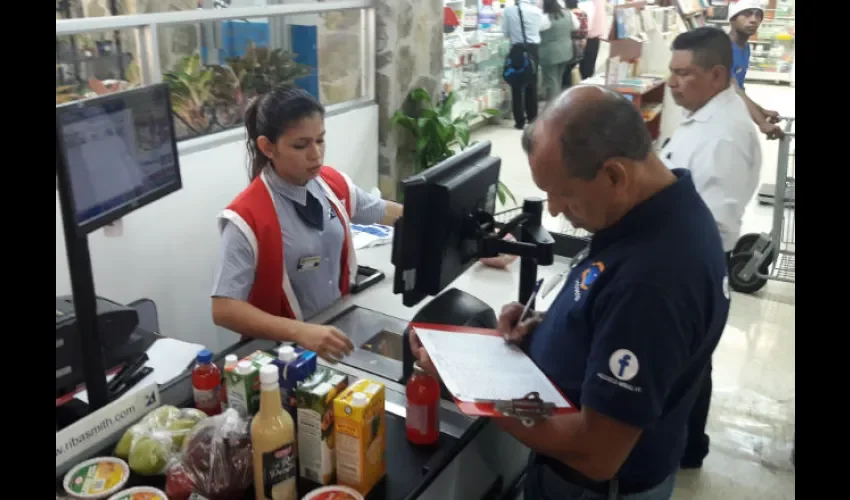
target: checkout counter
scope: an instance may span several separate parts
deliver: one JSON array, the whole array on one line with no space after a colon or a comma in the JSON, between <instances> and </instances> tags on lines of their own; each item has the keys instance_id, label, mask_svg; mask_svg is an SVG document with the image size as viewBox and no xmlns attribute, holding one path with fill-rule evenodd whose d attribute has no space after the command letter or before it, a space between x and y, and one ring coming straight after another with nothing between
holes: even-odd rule
<instances>
[{"instance_id":1,"label":"checkout counter","mask_svg":"<svg viewBox=\"0 0 850 500\"><path fill-rule=\"evenodd\" d=\"M368 496L367 500L488 500L517 498L529 450L486 419L469 417L461 414L453 403L443 400L440 412L441 437L433 447L419 447L408 442L405 436L405 406L404 385L369 372L363 361L371 358L356 352L337 366L318 361L353 378L367 377L384 383L386 388L387 431L386 438L387 474ZM399 296L392 293L393 266L390 262L391 245L358 250L358 263L380 270L386 275L385 279L360 293L346 297L310 321L323 324L349 311L354 307L377 312L387 318L387 324L379 326L384 331L401 336L403 329L419 309L404 307ZM491 269L477 263L452 283L452 287L473 294L498 312L504 304L516 298L520 263L517 259L507 270ZM162 404L186 407L193 405L190 371L186 370L179 376L160 387ZM217 354L216 360L220 367L226 355L235 354L240 358L258 350L269 350L277 346L275 342L262 340L247 340L233 345ZM569 259L557 256L554 266L539 267L539 278L549 279L568 266ZM372 338L379 330L345 331L358 347ZM163 487L164 476L146 478L133 475L127 487L145 484ZM110 455L121 433L114 440L87 455L94 456ZM538 301L538 308L545 310L557 294L557 289ZM422 301L421 306L434 299L429 298ZM90 457L78 457L78 463ZM61 491L61 475L57 485Z\"/></svg>"},{"instance_id":2,"label":"checkout counter","mask_svg":"<svg viewBox=\"0 0 850 500\"><path fill-rule=\"evenodd\" d=\"M489 156L490 144L484 141L405 181L405 217L396 224L394 246L386 245L358 250L359 263L382 272L386 278L340 300L309 322L335 325L347 334L358 349L344 361L330 367L349 376L350 382L365 377L385 384L387 475L369 492L368 500L432 499L437 500L489 500L517 498L530 450L487 420L463 415L448 397L440 403L440 440L434 445L422 448L408 442L405 435L405 372L413 367L404 332L412 320L435 322L495 327L495 316L504 304L516 300L532 303L538 278L550 279L566 269L569 261L556 255L575 255L584 242L552 237L541 226L542 200L526 200L517 217L499 227L494 215L500 159ZM116 400L103 375L110 362L104 352L111 340L109 333L116 324L128 334L135 325L127 322L121 306L96 298L87 239L89 233L182 187L173 133L167 86L160 84L85 101L85 106L57 107L57 173L73 295L74 324L63 319L71 310L57 298L57 339L62 325L80 331L78 348L90 406L97 410ZM124 167L149 181L101 204L82 189L75 193L73 179L88 179L101 159L92 160L76 151L84 144L69 125L86 123L112 109L133 109L138 137L146 136L153 146L138 153L137 159ZM159 403L183 408L193 406L191 375L187 365L154 358L156 349L149 348L150 363L176 365L177 377L158 378ZM111 455L126 426L110 426L102 441L73 458L75 464L92 457ZM241 358L257 350L270 351L277 343L263 340L244 340L220 352L215 359L220 366L229 353ZM521 256L504 271L477 264L478 257L494 257L503 252ZM146 484L163 488L165 476L145 478L133 475L126 487ZM557 294L556 290L537 300L535 307L545 309ZM57 479L74 465L57 460ZM516 243L503 237L514 231L518 234ZM115 133L102 135L104 142L114 141ZM298 488L303 495L311 489L306 483ZM149 409L156 396L141 403Z\"/></svg>"}]
</instances>

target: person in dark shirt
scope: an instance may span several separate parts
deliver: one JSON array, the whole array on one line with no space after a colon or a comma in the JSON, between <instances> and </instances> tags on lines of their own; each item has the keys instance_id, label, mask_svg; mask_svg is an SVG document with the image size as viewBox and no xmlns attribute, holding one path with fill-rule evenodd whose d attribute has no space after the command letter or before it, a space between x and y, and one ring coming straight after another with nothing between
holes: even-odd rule
<instances>
[{"instance_id":1,"label":"person in dark shirt","mask_svg":"<svg viewBox=\"0 0 850 500\"><path fill-rule=\"evenodd\" d=\"M594 233L587 249L574 259L564 285L548 311L518 323L523 306L515 303L503 307L498 328L507 340L520 343L532 359L577 408L575 413L547 418L529 427L512 418L495 419L496 424L533 450L525 490L525 500L557 499L562 500L594 499L669 500L685 442L687 420L728 316L729 292L726 263L716 223L685 170L669 170L652 151L651 138L638 109L623 96L600 87L584 85L566 90L523 135L534 181L547 194L550 213L564 215L574 226ZM434 368L417 338L411 335L411 346L424 369Z\"/></svg>"},{"instance_id":2,"label":"person in dark shirt","mask_svg":"<svg viewBox=\"0 0 850 500\"><path fill-rule=\"evenodd\" d=\"M756 34L764 18L764 11L758 0L735 0L729 5L728 14L731 29L729 35L732 41L733 53L733 65L731 69L731 74L737 85L736 89L746 104L752 118L755 123L768 139L780 139L784 137L784 131L778 124L780 117L777 111L765 109L753 101L746 93L744 84L749 67L751 54L749 39Z\"/></svg>"}]
</instances>

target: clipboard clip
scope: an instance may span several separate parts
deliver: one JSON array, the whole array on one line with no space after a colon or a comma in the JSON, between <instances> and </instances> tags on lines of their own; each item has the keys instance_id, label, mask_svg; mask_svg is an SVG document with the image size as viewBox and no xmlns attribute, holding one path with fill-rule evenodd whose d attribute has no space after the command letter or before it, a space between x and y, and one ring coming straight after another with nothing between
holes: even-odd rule
<instances>
[{"instance_id":1,"label":"clipboard clip","mask_svg":"<svg viewBox=\"0 0 850 500\"><path fill-rule=\"evenodd\" d=\"M541 399L538 392L531 392L522 398L504 401L496 401L492 402L495 410L503 416L520 419L525 426L529 427L533 426L536 422L552 415L555 409L555 404L550 402L546 402Z\"/></svg>"}]
</instances>

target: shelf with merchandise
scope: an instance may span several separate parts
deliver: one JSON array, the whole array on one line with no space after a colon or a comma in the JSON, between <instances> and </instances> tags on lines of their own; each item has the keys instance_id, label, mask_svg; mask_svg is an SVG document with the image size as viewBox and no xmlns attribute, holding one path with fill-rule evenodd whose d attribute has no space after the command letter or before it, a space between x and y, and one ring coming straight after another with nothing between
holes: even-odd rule
<instances>
[{"instance_id":1,"label":"shelf with merchandise","mask_svg":"<svg viewBox=\"0 0 850 500\"><path fill-rule=\"evenodd\" d=\"M486 109L507 109L509 93L502 79L502 67L510 47L508 40L502 34L478 30L471 32L457 32L444 35L443 93L455 92L458 100L453 108L453 115L458 116L468 112L479 113Z\"/></svg>"}]
</instances>

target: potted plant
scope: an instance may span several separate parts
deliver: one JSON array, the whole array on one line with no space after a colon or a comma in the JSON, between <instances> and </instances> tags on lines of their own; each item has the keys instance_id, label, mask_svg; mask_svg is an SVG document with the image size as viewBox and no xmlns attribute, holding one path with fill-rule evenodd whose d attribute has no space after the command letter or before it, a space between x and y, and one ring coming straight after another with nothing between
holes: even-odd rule
<instances>
[{"instance_id":1,"label":"potted plant","mask_svg":"<svg viewBox=\"0 0 850 500\"><path fill-rule=\"evenodd\" d=\"M470 145L470 122L477 117L489 118L501 114L497 109L487 109L480 113L467 112L452 119L452 109L456 101L456 95L450 92L444 100L434 105L429 93L424 88L416 88L409 94L407 106L412 110L409 114L402 110L398 110L391 119L391 128L401 127L409 132L416 144L412 152L414 173L419 173L454 155L454 144L461 150ZM499 181L497 195L500 202L505 206L507 199L517 203L513 194L505 184Z\"/></svg>"},{"instance_id":2,"label":"potted plant","mask_svg":"<svg viewBox=\"0 0 850 500\"><path fill-rule=\"evenodd\" d=\"M179 123L185 127L188 137L199 135L208 132L212 126L208 110L208 106L212 97L213 79L214 73L213 69L202 65L199 54L183 57L173 70L163 73L163 79L168 85L172 101L172 110Z\"/></svg>"}]
</instances>

